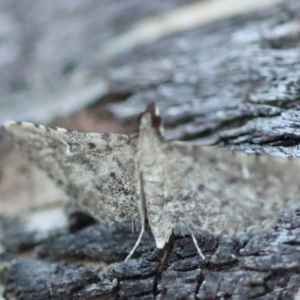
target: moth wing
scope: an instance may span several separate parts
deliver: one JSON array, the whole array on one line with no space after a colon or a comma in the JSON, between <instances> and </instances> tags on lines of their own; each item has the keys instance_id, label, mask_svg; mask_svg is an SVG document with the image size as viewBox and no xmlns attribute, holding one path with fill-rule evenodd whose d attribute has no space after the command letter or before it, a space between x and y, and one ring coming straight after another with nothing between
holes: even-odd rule
<instances>
[{"instance_id":1,"label":"moth wing","mask_svg":"<svg viewBox=\"0 0 300 300\"><path fill-rule=\"evenodd\" d=\"M25 122L21 123L9 121L3 125L4 131L10 135L20 148L37 166L43 170L69 195L73 197L96 217L105 222L119 221L132 218L137 212L137 200L139 196L139 184L137 178L134 157L136 150L136 136L118 134L88 133L67 130L60 128L54 129Z\"/></svg>"},{"instance_id":2,"label":"moth wing","mask_svg":"<svg viewBox=\"0 0 300 300\"><path fill-rule=\"evenodd\" d=\"M247 155L243 153L233 153L220 149L196 146L188 143L175 141L164 144L166 176L171 176L171 188L173 197L172 201L166 203L177 216L179 221L184 221L196 229L205 230L217 234L228 234L232 235L238 232L246 230L249 226L256 225L266 227L271 226L278 212L299 202L300 162L264 156Z\"/></svg>"}]
</instances>

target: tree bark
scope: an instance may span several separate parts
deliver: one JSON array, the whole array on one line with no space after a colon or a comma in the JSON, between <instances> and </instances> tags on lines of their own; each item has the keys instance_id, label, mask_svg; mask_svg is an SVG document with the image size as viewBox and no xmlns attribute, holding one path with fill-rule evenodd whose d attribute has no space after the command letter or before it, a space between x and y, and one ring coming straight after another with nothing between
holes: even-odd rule
<instances>
[{"instance_id":1,"label":"tree bark","mask_svg":"<svg viewBox=\"0 0 300 300\"><path fill-rule=\"evenodd\" d=\"M296 1L287 1L281 5L247 15L234 17L170 36L123 54L110 63L109 90L105 96L105 104L119 122L132 122L145 107L147 102L156 102L160 108L165 126L167 139L179 139L205 145L215 145L249 153L255 153L299 159L300 123L299 101L300 97L300 58L299 54L300 20L300 3ZM243 235L237 240L205 236L199 244L206 258L204 262L199 256L190 237L173 236L166 248L161 251L157 250L150 234L146 234L133 259L125 263L121 262L134 244L138 235L119 231L110 234L97 224L72 233L67 233L42 242L29 235L25 242L36 248L39 259L22 259L12 260L12 254L4 253L1 260L9 267L2 273L8 299L14 296L20 299L223 299L295 299L300 287L300 217L298 209L280 215L274 229L263 235ZM6 249L16 253L22 248L20 236L24 234L20 232L5 235ZM94 262L95 266L82 267L60 262L67 260L78 261L78 258ZM109 264L103 275L95 268L100 260ZM2 232L9 232L7 225L2 223ZM88 110L94 111L95 105ZM50 258L57 262L49 262Z\"/></svg>"}]
</instances>

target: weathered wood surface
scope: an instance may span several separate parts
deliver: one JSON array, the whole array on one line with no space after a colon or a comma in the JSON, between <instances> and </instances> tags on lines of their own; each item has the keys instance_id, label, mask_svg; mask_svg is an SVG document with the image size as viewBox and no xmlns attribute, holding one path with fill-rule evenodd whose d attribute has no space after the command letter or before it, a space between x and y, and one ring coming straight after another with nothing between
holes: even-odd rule
<instances>
[{"instance_id":1,"label":"weathered wood surface","mask_svg":"<svg viewBox=\"0 0 300 300\"><path fill-rule=\"evenodd\" d=\"M125 62L130 65L111 72L110 97L114 99L125 100L111 106L111 111L119 118L131 118L139 114L143 109L145 102L154 101L159 104L167 130L166 134L169 139L199 140L211 144L240 145L244 149L280 155L280 150L292 157L296 156L293 150L297 149L298 126L299 76L300 72L299 63L299 4L295 1L288 1L283 4L263 12L225 20L167 38L156 43L141 47L127 55L121 56L114 64L120 64ZM276 146L292 146L285 149Z\"/></svg>"},{"instance_id":2,"label":"weathered wood surface","mask_svg":"<svg viewBox=\"0 0 300 300\"><path fill-rule=\"evenodd\" d=\"M71 113L100 98L106 92L106 82L102 77L105 65L98 60L97 55L103 45L113 37L129 29L141 20L170 10L194 0L153 0L145 4L138 0L128 0L120 2L115 0L65 1L53 1L49 4L36 0L26 0L16 3L4 0L0 0L1 11L0 16L1 29L0 34L1 39L0 50L0 124L9 119L25 119L44 123L49 122L56 116ZM91 74L93 67L99 63L101 71L97 78Z\"/></svg>"},{"instance_id":3,"label":"weathered wood surface","mask_svg":"<svg viewBox=\"0 0 300 300\"><path fill-rule=\"evenodd\" d=\"M258 13L219 22L169 37L122 55L111 63L116 68L110 72L110 88L105 97L110 110L118 120L131 121L144 109L146 101L154 101L158 103L165 121L167 138L189 140L204 144L229 147L250 153L261 153L298 159L300 155L299 144L300 134L299 130L300 68L299 42L300 28L300 5L298 1L286 1L283 5ZM45 241L29 234L22 240L24 232L16 230L13 235L4 233L9 232L8 221L2 222L3 244L8 249L1 256L2 264L8 268L2 274L8 299L15 297L21 299L54 299L256 299L294 299L300 288L300 214L298 210L280 215L276 226L272 231L264 235L241 236L239 240L221 239L211 236L204 237L199 243L208 261L200 259L190 237L173 237L166 249L158 251L151 236L145 236L134 258L126 263L120 263L134 243L138 235L120 231L109 234L99 225L93 225L72 233L64 233ZM21 249L29 249L31 244L40 260L12 259ZM91 262L85 268L74 264L80 259ZM99 260L110 264L105 272L99 268Z\"/></svg>"}]
</instances>

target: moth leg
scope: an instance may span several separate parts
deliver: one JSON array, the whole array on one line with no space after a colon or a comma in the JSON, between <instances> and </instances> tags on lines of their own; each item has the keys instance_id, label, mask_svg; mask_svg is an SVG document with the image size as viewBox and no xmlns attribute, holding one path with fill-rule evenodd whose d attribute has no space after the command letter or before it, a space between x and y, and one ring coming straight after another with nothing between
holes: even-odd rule
<instances>
[{"instance_id":1,"label":"moth leg","mask_svg":"<svg viewBox=\"0 0 300 300\"><path fill-rule=\"evenodd\" d=\"M128 255L125 260L125 262L129 260L132 256L137 248L140 242L145 231L145 224L146 220L145 213L145 196L142 192L142 196L140 199L138 203L139 213L141 221L141 230L138 238L134 246ZM134 218L133 220L133 227L135 225ZM141 176L140 178L141 182L142 182Z\"/></svg>"},{"instance_id":2,"label":"moth leg","mask_svg":"<svg viewBox=\"0 0 300 300\"><path fill-rule=\"evenodd\" d=\"M198 243L192 231L190 231L191 236L193 240L195 246L199 254L204 261L206 259L201 250L199 246L198 247Z\"/></svg>"},{"instance_id":3,"label":"moth leg","mask_svg":"<svg viewBox=\"0 0 300 300\"><path fill-rule=\"evenodd\" d=\"M128 255L125 260L125 262L129 260L132 256L137 248L140 242L145 231L145 222L142 222L142 226L140 234L134 246Z\"/></svg>"}]
</instances>

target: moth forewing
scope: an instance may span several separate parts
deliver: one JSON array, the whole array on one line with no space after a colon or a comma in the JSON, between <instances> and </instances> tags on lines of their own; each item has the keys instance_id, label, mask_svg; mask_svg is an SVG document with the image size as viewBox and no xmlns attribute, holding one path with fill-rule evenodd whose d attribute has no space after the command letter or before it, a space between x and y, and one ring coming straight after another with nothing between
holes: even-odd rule
<instances>
[{"instance_id":1,"label":"moth forewing","mask_svg":"<svg viewBox=\"0 0 300 300\"><path fill-rule=\"evenodd\" d=\"M175 200L180 208L174 212L173 219L183 214L185 219L192 227L218 234L228 234L232 235L245 230L252 225L263 226L263 224L273 224L265 221L275 219L281 210L288 208L299 201L299 182L300 166L299 162L263 156L248 155L241 153L234 153L218 148L196 146L186 143L171 142L166 144L164 152L168 153L166 163L170 173L173 177L172 181Z\"/></svg>"},{"instance_id":2,"label":"moth forewing","mask_svg":"<svg viewBox=\"0 0 300 300\"><path fill-rule=\"evenodd\" d=\"M60 128L54 129L29 123L20 123L9 121L3 125L4 131L8 133L17 144L22 151L26 153L28 157L42 169L64 190L81 204L85 206L95 217L106 223L131 219L138 217L139 182L137 176L135 161L136 143L136 135L111 134L101 133L86 133L68 130Z\"/></svg>"}]
</instances>

